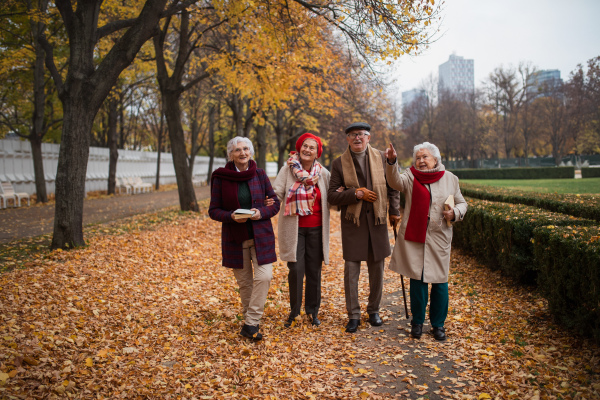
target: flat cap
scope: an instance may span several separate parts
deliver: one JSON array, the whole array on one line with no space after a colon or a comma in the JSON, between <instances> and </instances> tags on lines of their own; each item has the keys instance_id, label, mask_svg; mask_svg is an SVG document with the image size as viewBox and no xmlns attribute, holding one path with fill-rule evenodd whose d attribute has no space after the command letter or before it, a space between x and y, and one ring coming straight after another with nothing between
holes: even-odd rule
<instances>
[{"instance_id":1,"label":"flat cap","mask_svg":"<svg viewBox=\"0 0 600 400\"><path fill-rule=\"evenodd\" d=\"M345 132L346 134L354 130L365 130L370 132L371 127L368 123L364 122L356 122L351 124L345 128Z\"/></svg>"}]
</instances>

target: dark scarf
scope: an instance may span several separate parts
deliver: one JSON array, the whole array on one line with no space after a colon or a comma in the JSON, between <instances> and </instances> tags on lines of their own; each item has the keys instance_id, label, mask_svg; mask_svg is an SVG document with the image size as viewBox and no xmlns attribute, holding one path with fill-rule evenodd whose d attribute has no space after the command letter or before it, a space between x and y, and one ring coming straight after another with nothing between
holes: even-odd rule
<instances>
[{"instance_id":1,"label":"dark scarf","mask_svg":"<svg viewBox=\"0 0 600 400\"><path fill-rule=\"evenodd\" d=\"M250 160L247 171L238 172L233 161L228 162L225 167L219 168L212 173L211 180L211 186L214 179L219 177L222 181L222 185L221 192L223 204L223 208L228 211L233 211L240 208L238 197L238 182L243 182L251 180L256 174L257 167L254 160ZM235 222L232 226L231 231L233 238L237 244L249 239L248 231L245 224Z\"/></svg>"},{"instance_id":2,"label":"dark scarf","mask_svg":"<svg viewBox=\"0 0 600 400\"><path fill-rule=\"evenodd\" d=\"M420 243L425 243L429 210L431 195L427 188L423 185L436 182L443 177L445 171L431 172L421 172L413 166L410 169L414 177L412 197L410 213L404 238L407 240Z\"/></svg>"}]
</instances>

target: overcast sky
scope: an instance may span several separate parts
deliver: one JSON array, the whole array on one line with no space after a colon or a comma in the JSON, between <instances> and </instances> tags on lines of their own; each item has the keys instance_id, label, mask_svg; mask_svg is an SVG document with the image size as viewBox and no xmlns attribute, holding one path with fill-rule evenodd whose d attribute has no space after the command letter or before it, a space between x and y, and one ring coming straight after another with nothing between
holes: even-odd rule
<instances>
[{"instance_id":1,"label":"overcast sky","mask_svg":"<svg viewBox=\"0 0 600 400\"><path fill-rule=\"evenodd\" d=\"M520 61L529 61L539 69L559 69L565 81L580 62L584 67L589 59L600 55L600 0L445 0L439 38L421 56L399 58L392 76L396 79L397 92L396 97L400 99L400 92L416 88L431 72L437 77L439 65L447 61L451 53L474 60L475 86L480 87L482 81L497 67L511 65L517 67Z\"/></svg>"}]
</instances>

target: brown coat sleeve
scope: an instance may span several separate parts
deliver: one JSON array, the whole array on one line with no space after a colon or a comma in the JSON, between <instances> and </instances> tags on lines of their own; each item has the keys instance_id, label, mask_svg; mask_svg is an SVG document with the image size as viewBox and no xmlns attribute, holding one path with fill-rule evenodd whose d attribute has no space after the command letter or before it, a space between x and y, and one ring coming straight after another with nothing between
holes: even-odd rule
<instances>
[{"instance_id":1,"label":"brown coat sleeve","mask_svg":"<svg viewBox=\"0 0 600 400\"><path fill-rule=\"evenodd\" d=\"M331 169L332 169L329 187L327 193L329 205L340 206L354 204L358 203L358 200L355 195L355 188L345 188L344 185L344 180L342 168L341 157L338 157L333 161ZM337 192L338 187L344 187L344 191Z\"/></svg>"}]
</instances>

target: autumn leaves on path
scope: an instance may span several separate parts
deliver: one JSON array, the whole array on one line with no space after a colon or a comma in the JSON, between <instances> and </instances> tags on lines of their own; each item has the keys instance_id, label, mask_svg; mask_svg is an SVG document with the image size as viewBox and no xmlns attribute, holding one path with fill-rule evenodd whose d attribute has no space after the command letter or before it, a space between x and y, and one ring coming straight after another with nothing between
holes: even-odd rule
<instances>
[{"instance_id":1,"label":"autumn leaves on path","mask_svg":"<svg viewBox=\"0 0 600 400\"><path fill-rule=\"evenodd\" d=\"M450 281L450 311L447 324L448 342L439 344L426 334L419 342L409 338L398 276L387 270L382 327L369 327L365 317L357 335L343 333L346 318L343 289L343 263L338 235L331 240L331 264L323 269L323 300L320 315L323 324L315 329L303 318L289 330L282 327L288 313L287 268L283 262L277 262L261 326L265 341L252 343L239 336L241 324L239 295L233 274L221 266L220 225L203 215L182 214L165 224L121 234L96 235L85 248L67 252L54 252L25 269L0 274L0 398L91 398L238 399L470 398L557 398L598 398L600 354L597 346L571 338L569 333L551 325L543 300L524 289L515 289L499 275L474 263L471 259L453 250ZM368 293L367 271L361 275L361 294L364 304ZM332 215L332 234L339 230L339 215Z\"/></svg>"}]
</instances>

